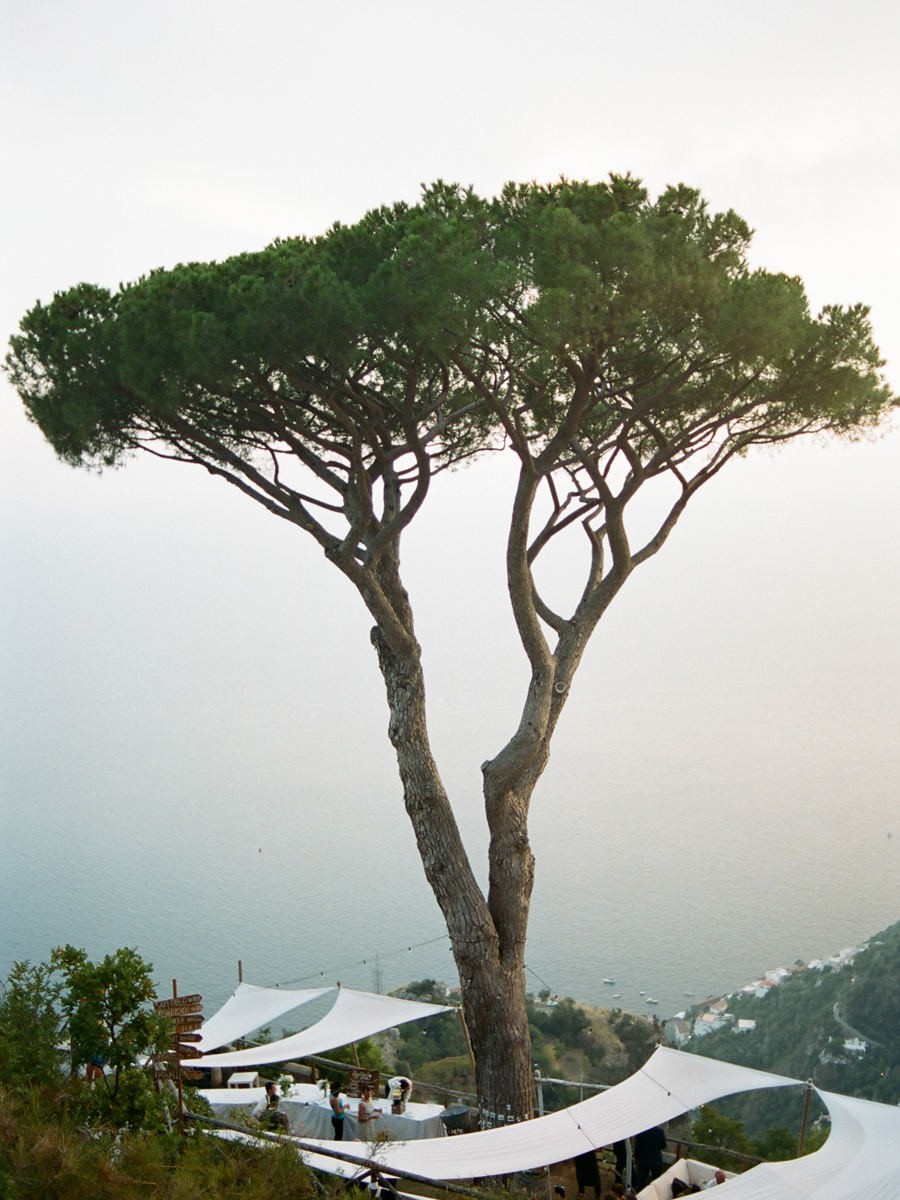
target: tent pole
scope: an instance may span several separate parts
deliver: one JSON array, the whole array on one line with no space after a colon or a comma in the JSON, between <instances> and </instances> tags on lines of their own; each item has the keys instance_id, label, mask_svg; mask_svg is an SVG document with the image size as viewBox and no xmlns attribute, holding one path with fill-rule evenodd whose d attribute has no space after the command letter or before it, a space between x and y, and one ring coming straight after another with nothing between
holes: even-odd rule
<instances>
[{"instance_id":1,"label":"tent pole","mask_svg":"<svg viewBox=\"0 0 900 1200\"><path fill-rule=\"evenodd\" d=\"M797 1158L802 1157L805 1144L811 1096L814 1085L812 1079L809 1079L807 1083L804 1104L801 1126L798 1142L798 1147Z\"/></svg>"},{"instance_id":2,"label":"tent pole","mask_svg":"<svg viewBox=\"0 0 900 1200\"><path fill-rule=\"evenodd\" d=\"M243 983L242 961L238 959L238 975L239 983Z\"/></svg>"},{"instance_id":3,"label":"tent pole","mask_svg":"<svg viewBox=\"0 0 900 1200\"><path fill-rule=\"evenodd\" d=\"M358 1055L356 1042L355 1041L351 1043L356 1069L360 1069L360 1064Z\"/></svg>"}]
</instances>

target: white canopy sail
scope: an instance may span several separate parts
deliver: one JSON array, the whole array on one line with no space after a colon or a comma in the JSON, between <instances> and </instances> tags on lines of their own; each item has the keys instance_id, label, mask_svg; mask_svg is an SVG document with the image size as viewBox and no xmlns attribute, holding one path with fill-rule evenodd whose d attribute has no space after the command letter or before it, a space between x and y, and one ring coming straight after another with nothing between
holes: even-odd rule
<instances>
[{"instance_id":1,"label":"white canopy sail","mask_svg":"<svg viewBox=\"0 0 900 1200\"><path fill-rule=\"evenodd\" d=\"M818 1091L832 1118L831 1130L827 1141L819 1151L799 1159L760 1165L726 1184L722 1200L808 1200L896 1200L900 1195L900 1108L826 1092Z\"/></svg>"},{"instance_id":2,"label":"white canopy sail","mask_svg":"<svg viewBox=\"0 0 900 1200\"><path fill-rule=\"evenodd\" d=\"M532 1121L456 1137L377 1145L378 1168L389 1172L392 1167L443 1180L504 1174L550 1164L635 1134L700 1105L734 1093L766 1087L803 1086L800 1081L660 1047L642 1069L621 1084L570 1108ZM762 1164L716 1188L716 1200L860 1200L896 1200L900 1195L900 1108L819 1091L833 1119L829 1138L822 1149L801 1159ZM349 1176L358 1169L304 1148L304 1160L313 1168ZM353 1154L355 1145L304 1138L303 1147L338 1148ZM360 1145L359 1156L365 1161L369 1148ZM651 1195L652 1185L641 1195Z\"/></svg>"},{"instance_id":3,"label":"white canopy sail","mask_svg":"<svg viewBox=\"0 0 900 1200\"><path fill-rule=\"evenodd\" d=\"M205 1055L200 1060L185 1060L184 1066L240 1068L297 1059L325 1052L401 1024L451 1010L449 1006L440 1006L340 988L334 1006L323 1019L302 1032L269 1044L244 1050Z\"/></svg>"},{"instance_id":4,"label":"white canopy sail","mask_svg":"<svg viewBox=\"0 0 900 1200\"><path fill-rule=\"evenodd\" d=\"M404 1144L386 1143L378 1147L378 1163L388 1171L393 1166L436 1179L448 1180L506 1174L554 1163L633 1135L725 1095L746 1090L797 1085L796 1080L660 1047L643 1068L619 1085L567 1109L534 1120L476 1133Z\"/></svg>"},{"instance_id":5,"label":"white canopy sail","mask_svg":"<svg viewBox=\"0 0 900 1200\"><path fill-rule=\"evenodd\" d=\"M233 994L217 1012L204 1023L199 1031L201 1038L198 1048L206 1052L210 1051L263 1026L292 1010L334 990L329 988L294 990L261 987L241 982Z\"/></svg>"}]
</instances>

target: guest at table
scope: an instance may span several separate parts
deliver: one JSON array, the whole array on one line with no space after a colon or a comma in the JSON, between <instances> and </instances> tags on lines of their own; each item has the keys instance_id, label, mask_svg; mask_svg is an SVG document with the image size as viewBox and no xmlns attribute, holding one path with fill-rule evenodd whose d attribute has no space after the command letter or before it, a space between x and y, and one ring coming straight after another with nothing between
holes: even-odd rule
<instances>
[{"instance_id":1,"label":"guest at table","mask_svg":"<svg viewBox=\"0 0 900 1200\"><path fill-rule=\"evenodd\" d=\"M380 1109L376 1109L372 1100L371 1087L364 1087L358 1110L358 1119L361 1125L365 1125L381 1118L382 1114Z\"/></svg>"},{"instance_id":2,"label":"guest at table","mask_svg":"<svg viewBox=\"0 0 900 1200\"><path fill-rule=\"evenodd\" d=\"M273 1130L277 1129L285 1133L289 1132L289 1123L286 1115L278 1110L279 1101L278 1086L274 1081L268 1081L265 1086L265 1094L253 1110L252 1116L257 1119L265 1126Z\"/></svg>"},{"instance_id":3,"label":"guest at table","mask_svg":"<svg viewBox=\"0 0 900 1200\"><path fill-rule=\"evenodd\" d=\"M340 1094L340 1083L333 1082L330 1089L330 1105L332 1112L331 1119L334 1132L334 1140L343 1140L344 1126L344 1119L350 1108L349 1103L343 1100Z\"/></svg>"}]
</instances>

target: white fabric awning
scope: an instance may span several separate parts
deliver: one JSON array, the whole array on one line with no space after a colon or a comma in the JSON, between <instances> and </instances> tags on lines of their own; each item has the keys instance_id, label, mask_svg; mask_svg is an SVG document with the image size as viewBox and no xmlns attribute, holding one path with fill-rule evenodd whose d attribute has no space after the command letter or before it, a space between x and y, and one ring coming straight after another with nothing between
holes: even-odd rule
<instances>
[{"instance_id":1,"label":"white fabric awning","mask_svg":"<svg viewBox=\"0 0 900 1200\"><path fill-rule=\"evenodd\" d=\"M762 1164L724 1185L722 1200L819 1200L896 1200L900 1195L900 1108L826 1092L818 1091L832 1118L831 1130L825 1145L818 1151L802 1158L783 1162Z\"/></svg>"},{"instance_id":2,"label":"white fabric awning","mask_svg":"<svg viewBox=\"0 0 900 1200\"><path fill-rule=\"evenodd\" d=\"M281 1040L245 1050L203 1055L201 1059L183 1061L185 1066L240 1068L297 1059L322 1053L404 1023L449 1011L451 1006L441 1006L341 988L333 1007L326 1016L306 1030Z\"/></svg>"},{"instance_id":3,"label":"white fabric awning","mask_svg":"<svg viewBox=\"0 0 900 1200\"><path fill-rule=\"evenodd\" d=\"M401 1169L439 1180L499 1175L551 1164L635 1134L723 1096L764 1087L805 1086L799 1081L661 1047L642 1069L621 1084L568 1109L532 1121L456 1137L377 1145L377 1162L380 1170ZM759 1165L717 1187L716 1200L846 1200L897 1200L900 1195L900 1108L819 1091L833 1122L824 1148L801 1159ZM316 1146L357 1153L356 1145L304 1138L304 1161L318 1169L348 1176L354 1168L313 1151ZM364 1161L371 1148L363 1143L357 1151Z\"/></svg>"},{"instance_id":4,"label":"white fabric awning","mask_svg":"<svg viewBox=\"0 0 900 1200\"><path fill-rule=\"evenodd\" d=\"M267 1024L288 1012L335 989L325 988L294 990L260 987L242 982L221 1008L203 1024L199 1031L202 1039L197 1047L205 1052L213 1050Z\"/></svg>"},{"instance_id":5,"label":"white fabric awning","mask_svg":"<svg viewBox=\"0 0 900 1200\"><path fill-rule=\"evenodd\" d=\"M386 1170L393 1166L432 1178L448 1180L513 1173L565 1160L593 1148L604 1146L674 1118L684 1112L731 1093L762 1088L796 1085L799 1081L660 1047L642 1069L620 1084L570 1108L537 1119L475 1133L403 1145L388 1143L378 1146L378 1161Z\"/></svg>"}]
</instances>

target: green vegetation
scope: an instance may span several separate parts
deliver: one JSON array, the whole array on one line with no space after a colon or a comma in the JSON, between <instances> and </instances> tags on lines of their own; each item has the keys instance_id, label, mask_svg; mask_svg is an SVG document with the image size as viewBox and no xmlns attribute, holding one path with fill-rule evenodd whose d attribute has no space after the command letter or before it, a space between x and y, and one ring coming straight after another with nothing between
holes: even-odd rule
<instances>
[{"instance_id":1,"label":"green vegetation","mask_svg":"<svg viewBox=\"0 0 900 1200\"><path fill-rule=\"evenodd\" d=\"M781 1161L796 1158L798 1154L798 1139L784 1126L766 1129L753 1139L747 1135L742 1121L729 1116L710 1105L702 1106L690 1129L690 1140L703 1146L722 1147L720 1152L708 1150L696 1151L696 1156L712 1165L739 1172L746 1170L750 1164L728 1151L768 1161ZM827 1136L827 1128L817 1128L808 1131L804 1146L804 1154L809 1154L823 1146Z\"/></svg>"},{"instance_id":2,"label":"green vegetation","mask_svg":"<svg viewBox=\"0 0 900 1200\"><path fill-rule=\"evenodd\" d=\"M94 1200L100 1198L164 1197L168 1200L217 1200L218 1196L253 1200L300 1199L315 1194L309 1173L293 1150L262 1150L218 1140L198 1131L182 1133L173 1122L177 1109L171 1088L158 1093L152 1079L138 1065L139 1058L165 1045L172 1027L153 1011L152 967L132 949L121 949L95 963L81 950L68 946L53 951L47 964L16 963L0 993L0 1200ZM106 1060L108 1074L89 1083L79 1069L98 1056ZM209 1111L204 1099L187 1088L186 1104L193 1111Z\"/></svg>"},{"instance_id":3,"label":"green vegetation","mask_svg":"<svg viewBox=\"0 0 900 1200\"><path fill-rule=\"evenodd\" d=\"M133 949L121 949L94 964L83 951L67 945L53 950L49 963L33 965L26 961L15 964L0 997L0 1085L21 1096L36 1087L55 1092L61 1107L88 1124L109 1122L116 1128L159 1130L164 1127L163 1103L136 1065L140 1057L165 1049L170 1039L170 1023L156 1014L150 1004L155 994L150 974L152 969ZM110 1066L111 1075L94 1068L99 1080L92 1086L78 1074L80 1068L91 1062Z\"/></svg>"},{"instance_id":4,"label":"green vegetation","mask_svg":"<svg viewBox=\"0 0 900 1200\"><path fill-rule=\"evenodd\" d=\"M401 1027L399 1040L394 1045L395 1068L401 1073L429 1082L437 1082L433 1071L423 1074L423 1067L450 1059L458 1059L466 1083L465 1087L455 1089L471 1091L474 1085L469 1064L467 1048L458 1012L448 1012L429 1019L427 1023L413 1022ZM425 979L407 984L393 994L403 998L442 1005L459 1004L458 999L448 998L447 989L442 983L433 979ZM455 1086L447 1080L441 1080L444 1086Z\"/></svg>"},{"instance_id":5,"label":"green vegetation","mask_svg":"<svg viewBox=\"0 0 900 1200\"><path fill-rule=\"evenodd\" d=\"M386 1065L380 1047L372 1038L364 1038L357 1042L355 1048L355 1056L353 1044L328 1051L327 1058L332 1061L344 1063L351 1067L356 1066L357 1061L361 1069L385 1071ZM336 1077L333 1072L329 1072L329 1078Z\"/></svg>"},{"instance_id":6,"label":"green vegetation","mask_svg":"<svg viewBox=\"0 0 900 1200\"><path fill-rule=\"evenodd\" d=\"M874 937L852 964L797 971L763 998L737 993L729 999L729 1010L738 1018L753 1018L758 1024L753 1032L736 1034L727 1026L690 1043L688 1048L700 1054L804 1080L812 1079L819 1088L891 1104L900 1102L900 922ZM741 1118L750 1129L783 1124L796 1135L803 1110L801 1089L776 1090L746 1094L720 1103L723 1110ZM853 1036L850 1029L862 1034L867 1044L863 1054L845 1050L844 1042ZM818 1117L825 1111L815 1098L811 1115Z\"/></svg>"},{"instance_id":7,"label":"green vegetation","mask_svg":"<svg viewBox=\"0 0 900 1200\"><path fill-rule=\"evenodd\" d=\"M526 999L533 1061L543 1076L612 1084L629 1076L647 1060L664 1037L664 1029L657 1020L617 1010L591 1008L568 998L548 1004L549 992L537 999L529 994ZM393 1068L418 1080L462 1092L473 1092L474 1082L462 1027L456 1011L431 1018L426 1025L417 1022L403 1027L398 1038L390 1047ZM394 994L437 1004L459 1003L448 997L443 983L428 978L405 985ZM565 1107L580 1099L579 1089L547 1084L543 1092L546 1111Z\"/></svg>"},{"instance_id":8,"label":"green vegetation","mask_svg":"<svg viewBox=\"0 0 900 1200\"><path fill-rule=\"evenodd\" d=\"M300 1200L316 1195L309 1173L294 1151L282 1146L264 1150L211 1138L198 1132L184 1137L177 1131L124 1129L105 1124L84 1124L64 1095L34 1085L24 1094L0 1089L0 1200L163 1200Z\"/></svg>"}]
</instances>

